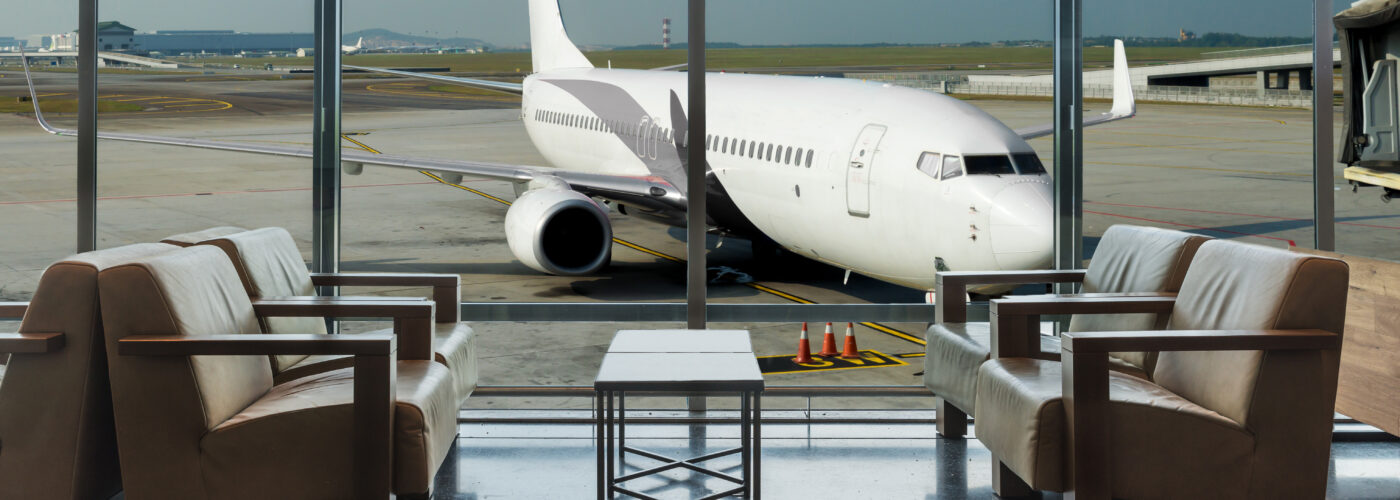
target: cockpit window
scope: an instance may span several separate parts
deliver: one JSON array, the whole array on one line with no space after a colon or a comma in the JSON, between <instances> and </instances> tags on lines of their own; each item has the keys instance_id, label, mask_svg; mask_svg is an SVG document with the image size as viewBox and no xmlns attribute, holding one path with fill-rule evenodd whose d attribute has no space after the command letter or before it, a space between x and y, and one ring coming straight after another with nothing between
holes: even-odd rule
<instances>
[{"instance_id":1,"label":"cockpit window","mask_svg":"<svg viewBox=\"0 0 1400 500\"><path fill-rule=\"evenodd\" d=\"M1012 158L1016 166L1018 173L1022 175L1031 175L1044 174L1048 173L1035 153L1018 153L1012 154Z\"/></svg>"},{"instance_id":2,"label":"cockpit window","mask_svg":"<svg viewBox=\"0 0 1400 500\"><path fill-rule=\"evenodd\" d=\"M963 174L961 157L955 156L945 156L941 173L941 180L946 180L960 176Z\"/></svg>"},{"instance_id":3,"label":"cockpit window","mask_svg":"<svg viewBox=\"0 0 1400 500\"><path fill-rule=\"evenodd\" d=\"M967 156L965 162L968 175L1014 175L1016 172L1009 156L1003 155L990 155L986 156Z\"/></svg>"},{"instance_id":4,"label":"cockpit window","mask_svg":"<svg viewBox=\"0 0 1400 500\"><path fill-rule=\"evenodd\" d=\"M939 169L941 162L941 155L937 153L925 152L920 157L917 166L918 170L936 179L939 177Z\"/></svg>"}]
</instances>

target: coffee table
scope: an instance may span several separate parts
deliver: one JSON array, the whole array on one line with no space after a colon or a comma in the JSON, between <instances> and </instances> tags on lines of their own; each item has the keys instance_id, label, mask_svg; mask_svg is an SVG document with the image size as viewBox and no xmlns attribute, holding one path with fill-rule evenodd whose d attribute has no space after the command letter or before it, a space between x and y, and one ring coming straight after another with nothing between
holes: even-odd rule
<instances>
[{"instance_id":1,"label":"coffee table","mask_svg":"<svg viewBox=\"0 0 1400 500\"><path fill-rule=\"evenodd\" d=\"M672 330L648 331L630 330L618 333L605 356L594 384L599 412L598 425L598 498L612 498L616 492L642 499L655 498L621 486L627 481L678 468L682 468L730 481L736 487L703 497L708 500L738 494L748 498L760 498L761 399L764 383L745 330L721 331ZM741 446L686 459L677 459L626 445L625 416L625 395L630 392L684 396L740 395ZM703 462L735 454L740 454L742 467L740 477L705 468ZM663 462L657 466L617 477L627 453Z\"/></svg>"}]
</instances>

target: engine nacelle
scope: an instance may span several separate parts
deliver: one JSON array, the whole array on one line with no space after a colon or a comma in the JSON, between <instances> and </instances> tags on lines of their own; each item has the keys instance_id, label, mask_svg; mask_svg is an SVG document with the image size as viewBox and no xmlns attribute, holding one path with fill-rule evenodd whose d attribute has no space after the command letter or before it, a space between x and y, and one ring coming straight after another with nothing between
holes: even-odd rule
<instances>
[{"instance_id":1,"label":"engine nacelle","mask_svg":"<svg viewBox=\"0 0 1400 500\"><path fill-rule=\"evenodd\" d=\"M514 256L527 266L538 271L556 275L586 275L597 271L609 263L612 249L612 230L605 210L589 197L572 190L547 188L525 191L508 209L505 220L507 242Z\"/></svg>"}]
</instances>

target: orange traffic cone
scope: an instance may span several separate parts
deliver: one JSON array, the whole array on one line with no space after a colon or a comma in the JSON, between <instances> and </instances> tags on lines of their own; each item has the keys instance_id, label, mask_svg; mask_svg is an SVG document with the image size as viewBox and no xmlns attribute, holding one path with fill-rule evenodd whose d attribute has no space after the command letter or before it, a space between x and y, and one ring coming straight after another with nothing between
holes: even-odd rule
<instances>
[{"instance_id":1,"label":"orange traffic cone","mask_svg":"<svg viewBox=\"0 0 1400 500\"><path fill-rule=\"evenodd\" d=\"M840 357L846 359L859 358L860 356L857 348L856 341L853 329L853 323L848 322L845 335L844 349Z\"/></svg>"},{"instance_id":2,"label":"orange traffic cone","mask_svg":"<svg viewBox=\"0 0 1400 500\"><path fill-rule=\"evenodd\" d=\"M808 327L806 322L803 322L801 330L797 354L793 361L795 363L811 363L813 360L810 351L810 345L808 335Z\"/></svg>"},{"instance_id":3,"label":"orange traffic cone","mask_svg":"<svg viewBox=\"0 0 1400 500\"><path fill-rule=\"evenodd\" d=\"M819 356L826 357L834 357L839 355L836 349L835 342L835 337L832 328L832 323L827 322L823 340L822 349L818 354Z\"/></svg>"}]
</instances>

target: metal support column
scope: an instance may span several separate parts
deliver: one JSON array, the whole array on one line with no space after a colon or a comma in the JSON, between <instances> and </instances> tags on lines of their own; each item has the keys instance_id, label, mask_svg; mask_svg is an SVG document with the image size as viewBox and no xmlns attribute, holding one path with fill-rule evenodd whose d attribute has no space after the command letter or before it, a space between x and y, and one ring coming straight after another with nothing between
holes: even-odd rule
<instances>
[{"instance_id":1,"label":"metal support column","mask_svg":"<svg viewBox=\"0 0 1400 500\"><path fill-rule=\"evenodd\" d=\"M1313 114L1314 210L1315 248L1320 250L1335 251L1335 207L1333 134L1334 128L1333 93L1334 64L1333 55L1333 0L1314 0L1313 86Z\"/></svg>"},{"instance_id":2,"label":"metal support column","mask_svg":"<svg viewBox=\"0 0 1400 500\"><path fill-rule=\"evenodd\" d=\"M706 211L706 159L705 136L706 132L705 81L705 0L689 0L688 43L688 91L687 180L687 328L692 329L704 329L706 325L705 309L707 286L705 245L707 224Z\"/></svg>"},{"instance_id":3,"label":"metal support column","mask_svg":"<svg viewBox=\"0 0 1400 500\"><path fill-rule=\"evenodd\" d=\"M1082 73L1083 69L1082 48L1082 0L1055 0L1054 83L1054 177L1053 181L1054 201L1054 240L1056 269L1077 269L1083 265L1083 230L1082 211L1083 189L1082 124ZM1057 293L1070 293L1074 291L1073 284L1057 284Z\"/></svg>"},{"instance_id":4,"label":"metal support column","mask_svg":"<svg viewBox=\"0 0 1400 500\"><path fill-rule=\"evenodd\" d=\"M342 0L315 0L315 49L313 95L313 237L313 268L315 272L339 272L341 186L340 157L341 125L341 74ZM331 289L320 291L324 295L334 294Z\"/></svg>"},{"instance_id":5,"label":"metal support column","mask_svg":"<svg viewBox=\"0 0 1400 500\"><path fill-rule=\"evenodd\" d=\"M77 214L77 232L76 245L78 253L96 250L97 150L97 36L98 0L79 0L78 83L78 129L76 190Z\"/></svg>"},{"instance_id":6,"label":"metal support column","mask_svg":"<svg viewBox=\"0 0 1400 500\"><path fill-rule=\"evenodd\" d=\"M687 104L689 118L687 128L687 280L687 329L706 329L706 312L707 276L706 241L707 230L706 203L707 187L706 178L707 164L705 142L707 125L706 96L706 53L705 49L706 11L704 0L688 0L688 75ZM690 411L706 411L705 397L688 397L687 404Z\"/></svg>"}]
</instances>

